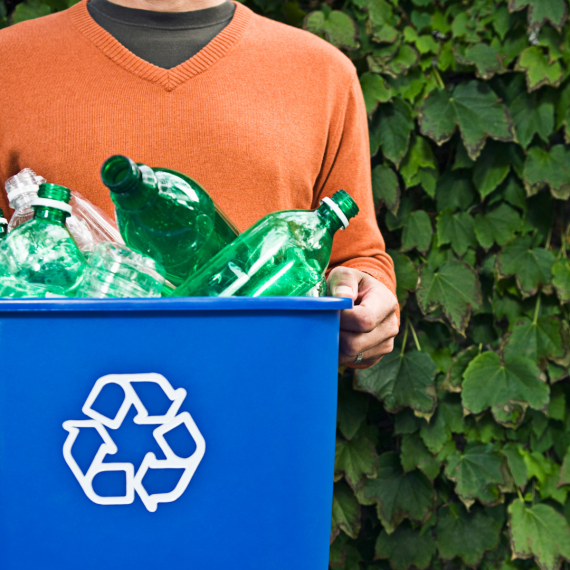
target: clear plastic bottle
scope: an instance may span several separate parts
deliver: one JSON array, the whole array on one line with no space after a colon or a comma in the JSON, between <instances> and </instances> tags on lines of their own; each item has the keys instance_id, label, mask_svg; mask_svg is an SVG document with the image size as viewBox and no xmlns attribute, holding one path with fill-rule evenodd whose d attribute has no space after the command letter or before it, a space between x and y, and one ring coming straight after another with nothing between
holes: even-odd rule
<instances>
[{"instance_id":1,"label":"clear plastic bottle","mask_svg":"<svg viewBox=\"0 0 570 570\"><path fill-rule=\"evenodd\" d=\"M116 206L116 215L120 232L129 247L156 260L164 267L167 279L175 285L179 284L235 239L238 233L235 227L214 203L210 196L197 182L182 174L168 169L154 168L135 163L127 157L116 155L111 157L102 165L101 176L104 184L110 189L112 198Z\"/></svg>"},{"instance_id":2,"label":"clear plastic bottle","mask_svg":"<svg viewBox=\"0 0 570 570\"><path fill-rule=\"evenodd\" d=\"M324 198L316 211L286 211L269 214L242 234L174 292L173 296L304 296L322 280L330 259L334 234L337 230L347 228L350 219L358 213L358 206L345 191L340 190L330 198Z\"/></svg>"},{"instance_id":3,"label":"clear plastic bottle","mask_svg":"<svg viewBox=\"0 0 570 570\"><path fill-rule=\"evenodd\" d=\"M89 266L85 271L77 293L77 297L111 298L116 297L126 298L133 297L160 297L165 280L163 276L164 270L152 259L136 252L123 245L106 242L101 242L96 246L89 259Z\"/></svg>"},{"instance_id":4,"label":"clear plastic bottle","mask_svg":"<svg viewBox=\"0 0 570 570\"><path fill-rule=\"evenodd\" d=\"M34 218L11 231L5 239L0 242L0 264L8 274L30 283L44 285L54 294L72 295L77 286L87 262L65 226L65 219L71 214L71 207L68 203L71 196L70 190L61 186L45 183L40 185L38 195L33 204Z\"/></svg>"},{"instance_id":5,"label":"clear plastic bottle","mask_svg":"<svg viewBox=\"0 0 570 570\"><path fill-rule=\"evenodd\" d=\"M40 184L47 182L43 177L37 175L33 170L26 168L15 175L7 179L5 185L10 208L15 210L10 220L8 227L8 231L12 230L33 218L34 212L32 208L32 204L37 195Z\"/></svg>"},{"instance_id":6,"label":"clear plastic bottle","mask_svg":"<svg viewBox=\"0 0 570 570\"><path fill-rule=\"evenodd\" d=\"M71 190L72 196L70 202L72 213L66 220L66 225L81 251L86 254L90 253L99 242L106 241L124 243L114 220L99 208L94 205L77 191ZM36 174L33 170L26 168L6 181L6 189L10 205L15 211L10 221L9 231L33 218L32 204L37 196L39 185L46 182L44 178Z\"/></svg>"}]
</instances>

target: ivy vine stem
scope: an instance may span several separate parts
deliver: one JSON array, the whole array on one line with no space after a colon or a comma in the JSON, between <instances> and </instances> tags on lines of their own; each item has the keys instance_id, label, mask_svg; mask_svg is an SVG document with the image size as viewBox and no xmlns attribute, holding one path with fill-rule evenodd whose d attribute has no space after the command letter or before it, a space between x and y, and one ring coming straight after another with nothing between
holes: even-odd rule
<instances>
[{"instance_id":1,"label":"ivy vine stem","mask_svg":"<svg viewBox=\"0 0 570 570\"><path fill-rule=\"evenodd\" d=\"M537 296L537 299L535 307L534 319L533 320L533 325L537 324L540 311L541 301L541 295L540 290Z\"/></svg>"},{"instance_id":2,"label":"ivy vine stem","mask_svg":"<svg viewBox=\"0 0 570 570\"><path fill-rule=\"evenodd\" d=\"M441 89L445 89L445 85L439 72L437 68L433 67L432 70L437 83L439 88Z\"/></svg>"},{"instance_id":3,"label":"ivy vine stem","mask_svg":"<svg viewBox=\"0 0 570 570\"><path fill-rule=\"evenodd\" d=\"M422 351L416 332L412 324L410 322L410 325L409 325L412 332L412 335L417 349L420 353Z\"/></svg>"},{"instance_id":4,"label":"ivy vine stem","mask_svg":"<svg viewBox=\"0 0 570 570\"><path fill-rule=\"evenodd\" d=\"M407 341L408 334L409 328L409 318L406 318L406 322L405 327L403 340L400 354L401 358L404 354Z\"/></svg>"}]
</instances>

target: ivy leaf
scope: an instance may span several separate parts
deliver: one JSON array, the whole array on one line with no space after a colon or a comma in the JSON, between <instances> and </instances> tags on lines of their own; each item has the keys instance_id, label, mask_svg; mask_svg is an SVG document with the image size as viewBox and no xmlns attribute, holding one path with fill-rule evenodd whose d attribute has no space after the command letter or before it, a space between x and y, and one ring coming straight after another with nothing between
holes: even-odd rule
<instances>
[{"instance_id":1,"label":"ivy leaf","mask_svg":"<svg viewBox=\"0 0 570 570\"><path fill-rule=\"evenodd\" d=\"M401 251L405 252L415 248L420 252L425 254L430 247L433 231L429 215L423 210L417 210L411 214L404 228L402 235L402 246Z\"/></svg>"},{"instance_id":2,"label":"ivy leaf","mask_svg":"<svg viewBox=\"0 0 570 570\"><path fill-rule=\"evenodd\" d=\"M509 111L487 84L477 81L472 81L464 83L460 83L451 93L446 90L434 90L427 98L422 105L419 112L419 119L420 129L423 134L431 138L439 145L449 141L458 126L460 131L462 140L470 158L476 160L484 146L488 137L504 142L513 141L515 137L514 127Z\"/></svg>"},{"instance_id":3,"label":"ivy leaf","mask_svg":"<svg viewBox=\"0 0 570 570\"><path fill-rule=\"evenodd\" d=\"M399 32L392 26L397 23L397 18L394 17L393 10L389 3L385 0L354 0L354 3L360 8L368 13L369 19L367 23L367 33L376 41L380 43L393 43L399 36Z\"/></svg>"},{"instance_id":4,"label":"ivy leaf","mask_svg":"<svg viewBox=\"0 0 570 570\"><path fill-rule=\"evenodd\" d=\"M452 210L448 209L440 213L437 218L437 229L438 239L440 246L450 244L457 255L462 256L466 253L469 247L475 248L477 244L475 236L473 216L466 212L460 212L453 214Z\"/></svg>"},{"instance_id":5,"label":"ivy leaf","mask_svg":"<svg viewBox=\"0 0 570 570\"><path fill-rule=\"evenodd\" d=\"M393 170L387 165L377 165L372 171L372 184L374 200L379 205L384 203L389 211L396 215L400 204L400 188L397 176Z\"/></svg>"},{"instance_id":6,"label":"ivy leaf","mask_svg":"<svg viewBox=\"0 0 570 570\"><path fill-rule=\"evenodd\" d=\"M504 62L505 57L490 46L483 43L477 43L462 50L460 44L456 44L454 51L454 55L457 62L462 65L471 65L476 67L476 76L480 79L489 80L496 74L502 74L508 72Z\"/></svg>"},{"instance_id":7,"label":"ivy leaf","mask_svg":"<svg viewBox=\"0 0 570 570\"><path fill-rule=\"evenodd\" d=\"M368 396L352 389L352 380L343 376L339 379L338 390L337 419L338 427L344 437L349 440L355 436L366 417L368 406Z\"/></svg>"},{"instance_id":8,"label":"ivy leaf","mask_svg":"<svg viewBox=\"0 0 570 570\"><path fill-rule=\"evenodd\" d=\"M438 180L436 191L437 212L440 212L448 208L454 210L466 210L472 205L476 198L476 193L470 178L472 177L463 175L458 172L445 172Z\"/></svg>"},{"instance_id":9,"label":"ivy leaf","mask_svg":"<svg viewBox=\"0 0 570 570\"><path fill-rule=\"evenodd\" d=\"M396 277L397 287L396 293L401 307L404 305L408 296L408 291L415 291L418 279L418 271L415 265L408 256L405 255L393 250L388 250L387 252L393 260Z\"/></svg>"},{"instance_id":10,"label":"ivy leaf","mask_svg":"<svg viewBox=\"0 0 570 570\"><path fill-rule=\"evenodd\" d=\"M551 279L551 270L556 258L551 251L540 248L532 248L532 236L523 236L516 239L506 245L496 258L495 269L500 278L514 276L523 298L534 295L540 285L548 284Z\"/></svg>"},{"instance_id":11,"label":"ivy leaf","mask_svg":"<svg viewBox=\"0 0 570 570\"><path fill-rule=\"evenodd\" d=\"M559 32L567 19L567 8L565 0L509 0L508 8L510 12L521 10L528 5L528 22L529 28L541 28L548 20Z\"/></svg>"},{"instance_id":12,"label":"ivy leaf","mask_svg":"<svg viewBox=\"0 0 570 570\"><path fill-rule=\"evenodd\" d=\"M403 469L406 473L418 468L432 481L438 476L440 468L440 464L430 453L423 442L417 434L407 434L402 439L401 455L400 457Z\"/></svg>"},{"instance_id":13,"label":"ivy leaf","mask_svg":"<svg viewBox=\"0 0 570 570\"><path fill-rule=\"evenodd\" d=\"M343 12L336 10L326 12L324 11L315 11L308 14L304 21L304 29L317 35L324 36L328 42L340 49L358 49L358 43L356 39L359 33L358 28L350 16Z\"/></svg>"},{"instance_id":14,"label":"ivy leaf","mask_svg":"<svg viewBox=\"0 0 570 570\"><path fill-rule=\"evenodd\" d=\"M444 314L454 329L464 335L472 311L481 309L482 299L480 286L477 274L467 263L457 260L450 260L442 265L437 271L433 271L429 264L425 264L420 271L419 285L416 294L419 306L424 314L428 314L441 307Z\"/></svg>"},{"instance_id":15,"label":"ivy leaf","mask_svg":"<svg viewBox=\"0 0 570 570\"><path fill-rule=\"evenodd\" d=\"M520 499L516 499L508 508L509 516L509 526L511 546L514 556L523 559L533 558L541 570L557 570L560 566L562 559L570 560L570 529L566 520L550 506L543 503L528 507Z\"/></svg>"},{"instance_id":16,"label":"ivy leaf","mask_svg":"<svg viewBox=\"0 0 570 570\"><path fill-rule=\"evenodd\" d=\"M532 360L537 364L544 366L546 358L554 360L564 357L565 351L563 346L562 325L559 319L554 316L541 316L534 322L530 319L524 318L513 327L512 331L507 338L504 348L504 354L524 356Z\"/></svg>"},{"instance_id":17,"label":"ivy leaf","mask_svg":"<svg viewBox=\"0 0 570 570\"><path fill-rule=\"evenodd\" d=\"M445 471L446 476L455 483L455 492L468 509L477 499L484 504L491 505L499 503L501 498L500 486L506 483L504 472L502 467L503 457L491 444L480 444L468 443L463 453L455 452L448 456Z\"/></svg>"},{"instance_id":18,"label":"ivy leaf","mask_svg":"<svg viewBox=\"0 0 570 570\"><path fill-rule=\"evenodd\" d=\"M419 54L411 45L404 43L402 43L394 57L379 67L372 65L369 69L374 72L381 72L388 75L393 78L397 78L402 75L404 75L419 62Z\"/></svg>"},{"instance_id":19,"label":"ivy leaf","mask_svg":"<svg viewBox=\"0 0 570 570\"><path fill-rule=\"evenodd\" d=\"M522 490L525 488L529 478L524 457L525 451L522 449L521 444L511 443L507 443L501 448L501 452L505 455L510 470L515 480L517 486Z\"/></svg>"},{"instance_id":20,"label":"ivy leaf","mask_svg":"<svg viewBox=\"0 0 570 570\"><path fill-rule=\"evenodd\" d=\"M435 384L436 366L431 357L423 352L413 351L403 354L393 351L373 366L367 369L357 370L355 376L355 388L371 394L383 402L384 406L388 412L394 413L406 406L412 408L416 414L425 417L430 417L436 406L436 395Z\"/></svg>"},{"instance_id":21,"label":"ivy leaf","mask_svg":"<svg viewBox=\"0 0 570 570\"><path fill-rule=\"evenodd\" d=\"M570 151L563 145L554 145L549 152L539 147L533 147L529 149L524 167L524 181L528 195L536 194L543 186L548 186L553 196L558 199L563 200L570 198L570 167L568 163L570 159Z\"/></svg>"},{"instance_id":22,"label":"ivy leaf","mask_svg":"<svg viewBox=\"0 0 570 570\"><path fill-rule=\"evenodd\" d=\"M377 538L375 549L375 559L389 560L391 570L407 570L412 566L419 570L423 570L427 569L436 550L436 546L432 538L429 533L424 533L413 529L406 525L402 525L390 535L383 530Z\"/></svg>"},{"instance_id":23,"label":"ivy leaf","mask_svg":"<svg viewBox=\"0 0 570 570\"><path fill-rule=\"evenodd\" d=\"M359 535L361 523L360 516L360 506L351 489L346 483L341 482L334 485L332 511L331 536L334 539L338 535L340 530L344 531L349 536L355 539Z\"/></svg>"},{"instance_id":24,"label":"ivy leaf","mask_svg":"<svg viewBox=\"0 0 570 570\"><path fill-rule=\"evenodd\" d=\"M478 347L473 345L458 353L453 362L440 386L441 389L450 392L461 392L462 388L463 375L468 365L479 353Z\"/></svg>"},{"instance_id":25,"label":"ivy leaf","mask_svg":"<svg viewBox=\"0 0 570 570\"><path fill-rule=\"evenodd\" d=\"M437 167L434 155L427 139L420 136L416 136L412 145L400 168L400 172L405 182L406 188L410 188L422 183L422 172L425 168L437 172ZM427 193L433 198L435 194L435 176L433 186L426 188Z\"/></svg>"},{"instance_id":26,"label":"ivy leaf","mask_svg":"<svg viewBox=\"0 0 570 570\"><path fill-rule=\"evenodd\" d=\"M356 488L360 482L364 477L373 478L377 476L378 458L374 444L364 434L359 433L350 440L337 439L336 443L335 458L335 481L343 475L352 488Z\"/></svg>"},{"instance_id":27,"label":"ivy leaf","mask_svg":"<svg viewBox=\"0 0 570 570\"><path fill-rule=\"evenodd\" d=\"M569 447L564 457L560 472L558 484L560 486L566 485L570 485L570 447Z\"/></svg>"},{"instance_id":28,"label":"ivy leaf","mask_svg":"<svg viewBox=\"0 0 570 570\"><path fill-rule=\"evenodd\" d=\"M521 71L525 73L528 91L531 92L536 90L545 85L549 85L555 87L559 86L564 76L564 72L559 61L550 62L548 56L540 46L532 46L525 49L520 55L515 66L515 71Z\"/></svg>"},{"instance_id":29,"label":"ivy leaf","mask_svg":"<svg viewBox=\"0 0 570 570\"><path fill-rule=\"evenodd\" d=\"M475 165L473 175L473 181L482 199L483 199L496 189L505 179L509 173L513 160L512 153L508 147L500 143L492 142L485 147Z\"/></svg>"},{"instance_id":30,"label":"ivy leaf","mask_svg":"<svg viewBox=\"0 0 570 570\"><path fill-rule=\"evenodd\" d=\"M549 388L540 378L540 372L533 361L523 356L505 355L503 364L495 352L489 351L476 357L468 366L464 374L462 397L463 406L469 413L478 414L490 407L497 422L497 408L507 406L512 402L527 402L531 408L546 413L549 400Z\"/></svg>"},{"instance_id":31,"label":"ivy leaf","mask_svg":"<svg viewBox=\"0 0 570 570\"><path fill-rule=\"evenodd\" d=\"M376 505L378 516L388 534L392 534L401 522L406 518L419 523L427 521L434 509L436 496L432 485L428 478L419 471L413 471L404 475L398 456L395 452L386 452L379 457L378 477L374 479L366 479L362 488L357 493L360 504L369 505Z\"/></svg>"},{"instance_id":32,"label":"ivy leaf","mask_svg":"<svg viewBox=\"0 0 570 570\"><path fill-rule=\"evenodd\" d=\"M566 303L570 302L570 264L568 259L562 259L557 261L552 267L552 273L553 277L552 281L558 297L561 303Z\"/></svg>"},{"instance_id":33,"label":"ivy leaf","mask_svg":"<svg viewBox=\"0 0 570 570\"><path fill-rule=\"evenodd\" d=\"M471 512L467 512L459 503L451 503L450 506L442 507L438 513L438 521L436 529L437 544L441 558L445 561L449 561L456 557L460 557L466 565L477 569L485 552L498 548L501 526L495 518L486 514L485 510L481 508L474 508Z\"/></svg>"},{"instance_id":34,"label":"ivy leaf","mask_svg":"<svg viewBox=\"0 0 570 570\"><path fill-rule=\"evenodd\" d=\"M373 114L379 103L386 103L392 99L392 93L389 84L379 75L366 72L360 76L360 83L363 93L367 112L370 117Z\"/></svg>"},{"instance_id":35,"label":"ivy leaf","mask_svg":"<svg viewBox=\"0 0 570 570\"><path fill-rule=\"evenodd\" d=\"M398 167L400 163L407 151L411 132L414 128L414 124L412 116L412 108L402 97L396 96L391 104L380 104L372 122L370 130L370 138L371 154L374 156L381 147L384 156Z\"/></svg>"},{"instance_id":36,"label":"ivy leaf","mask_svg":"<svg viewBox=\"0 0 570 570\"><path fill-rule=\"evenodd\" d=\"M552 463L550 472L546 476L544 483L540 485L539 491L540 491L541 500L552 499L558 502L562 505L566 503L567 496L570 490L568 487L559 487L558 484L560 479L561 467L554 463Z\"/></svg>"},{"instance_id":37,"label":"ivy leaf","mask_svg":"<svg viewBox=\"0 0 570 570\"><path fill-rule=\"evenodd\" d=\"M11 18L12 24L16 24L25 21L48 15L51 13L51 8L46 4L38 0L26 0L26 1L18 4L15 8Z\"/></svg>"},{"instance_id":38,"label":"ivy leaf","mask_svg":"<svg viewBox=\"0 0 570 570\"><path fill-rule=\"evenodd\" d=\"M537 93L529 94L525 90L521 89L518 94L512 101L509 106L514 123L518 139L522 146L526 149L532 141L535 134L538 134L541 139L548 144L549 138L554 130L554 105L552 100Z\"/></svg>"},{"instance_id":39,"label":"ivy leaf","mask_svg":"<svg viewBox=\"0 0 570 570\"><path fill-rule=\"evenodd\" d=\"M515 233L522 228L522 220L516 210L502 202L497 208L486 214L480 214L476 216L474 223L474 228L477 239L482 247L487 250L492 247L495 242L498 245L503 245L514 237Z\"/></svg>"},{"instance_id":40,"label":"ivy leaf","mask_svg":"<svg viewBox=\"0 0 570 570\"><path fill-rule=\"evenodd\" d=\"M425 423L421 426L420 433L421 438L432 454L439 454L447 443L450 441L453 433L463 433L465 428L461 405L456 396L443 392L439 392L438 399L438 406L433 417L431 418L429 423Z\"/></svg>"}]
</instances>

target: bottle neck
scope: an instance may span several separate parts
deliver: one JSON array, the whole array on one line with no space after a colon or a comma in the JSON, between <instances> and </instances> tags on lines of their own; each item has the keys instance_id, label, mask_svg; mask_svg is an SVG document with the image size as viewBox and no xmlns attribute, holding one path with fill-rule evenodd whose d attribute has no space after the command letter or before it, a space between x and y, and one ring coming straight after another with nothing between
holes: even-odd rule
<instances>
[{"instance_id":1,"label":"bottle neck","mask_svg":"<svg viewBox=\"0 0 570 570\"><path fill-rule=\"evenodd\" d=\"M8 226L6 223L2 222L0 224L0 238L5 236L8 232Z\"/></svg>"},{"instance_id":2,"label":"bottle neck","mask_svg":"<svg viewBox=\"0 0 570 570\"><path fill-rule=\"evenodd\" d=\"M26 208L29 208L37 196L37 190L35 191L26 192L18 196L10 201L10 207L16 211Z\"/></svg>"},{"instance_id":3,"label":"bottle neck","mask_svg":"<svg viewBox=\"0 0 570 570\"><path fill-rule=\"evenodd\" d=\"M140 210L150 205L158 194L158 181L155 174L150 167L143 165L137 165L134 178L130 180L126 189L120 188L110 188L113 201L118 207L127 210Z\"/></svg>"},{"instance_id":4,"label":"bottle neck","mask_svg":"<svg viewBox=\"0 0 570 570\"><path fill-rule=\"evenodd\" d=\"M322 224L326 226L333 235L340 229L344 227L343 224L337 215L327 204L323 203L316 211L317 214L321 220Z\"/></svg>"},{"instance_id":5,"label":"bottle neck","mask_svg":"<svg viewBox=\"0 0 570 570\"><path fill-rule=\"evenodd\" d=\"M42 219L50 222L55 224L63 226L67 217L69 216L69 213L59 209L51 207L45 206L35 206L34 209L34 219Z\"/></svg>"}]
</instances>

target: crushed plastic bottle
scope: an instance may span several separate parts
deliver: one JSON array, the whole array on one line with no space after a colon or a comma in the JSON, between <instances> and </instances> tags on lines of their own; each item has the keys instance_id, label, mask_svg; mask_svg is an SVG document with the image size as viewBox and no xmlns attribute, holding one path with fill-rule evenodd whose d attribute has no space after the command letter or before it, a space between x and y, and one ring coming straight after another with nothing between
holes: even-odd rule
<instances>
[{"instance_id":1,"label":"crushed plastic bottle","mask_svg":"<svg viewBox=\"0 0 570 570\"><path fill-rule=\"evenodd\" d=\"M269 214L242 234L174 292L173 296L304 296L322 280L330 259L334 234L337 230L347 228L350 219L358 213L358 207L352 198L342 189L329 198L324 198L316 211L286 211Z\"/></svg>"},{"instance_id":2,"label":"crushed plastic bottle","mask_svg":"<svg viewBox=\"0 0 570 570\"><path fill-rule=\"evenodd\" d=\"M139 297L160 297L165 281L163 274L164 270L152 259L136 252L123 245L107 242L101 242L96 246L89 259L89 266L85 271L76 297L111 298L118 297L122 298Z\"/></svg>"},{"instance_id":3,"label":"crushed plastic bottle","mask_svg":"<svg viewBox=\"0 0 570 570\"><path fill-rule=\"evenodd\" d=\"M88 200L77 191L71 190L72 196L70 202L72 213L66 220L66 225L81 251L86 254L90 253L98 243L105 241L124 243L115 222L103 211ZM26 168L8 179L5 185L10 205L15 211L10 221L9 227L10 231L33 218L33 202L37 196L39 186L47 181L42 177L37 175L33 170Z\"/></svg>"},{"instance_id":4,"label":"crushed plastic bottle","mask_svg":"<svg viewBox=\"0 0 570 570\"><path fill-rule=\"evenodd\" d=\"M135 163L127 157L116 155L109 158L103 165L101 172L102 181L110 189L112 198L115 204L118 226L126 244L131 248L156 260L166 270L166 278L177 286L236 238L238 231L216 205L206 191L195 181L180 173L162 168L151 168L145 165Z\"/></svg>"},{"instance_id":5,"label":"crushed plastic bottle","mask_svg":"<svg viewBox=\"0 0 570 570\"><path fill-rule=\"evenodd\" d=\"M54 294L72 295L77 287L86 264L85 259L65 226L65 219L71 214L71 207L68 203L71 196L70 190L58 185L43 183L33 204L34 218L12 230L0 244L0 264L3 268L3 272L29 283L43 285Z\"/></svg>"},{"instance_id":6,"label":"crushed plastic bottle","mask_svg":"<svg viewBox=\"0 0 570 570\"><path fill-rule=\"evenodd\" d=\"M30 283L12 276L0 276L0 298L58 298L65 297L63 289L34 283Z\"/></svg>"}]
</instances>

